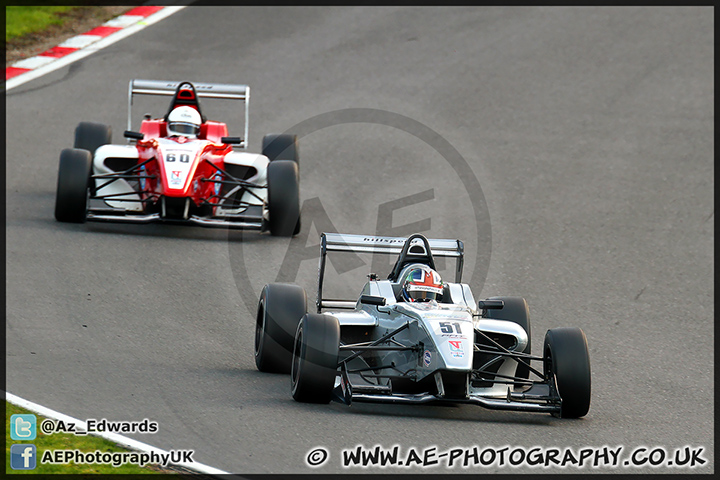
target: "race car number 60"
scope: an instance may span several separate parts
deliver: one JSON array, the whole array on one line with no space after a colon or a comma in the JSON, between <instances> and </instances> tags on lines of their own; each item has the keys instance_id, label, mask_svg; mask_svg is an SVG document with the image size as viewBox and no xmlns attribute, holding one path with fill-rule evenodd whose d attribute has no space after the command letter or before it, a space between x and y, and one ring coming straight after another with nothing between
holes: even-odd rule
<instances>
[{"instance_id":1,"label":"race car number 60","mask_svg":"<svg viewBox=\"0 0 720 480\"><path fill-rule=\"evenodd\" d=\"M179 159L180 163L189 163L190 157L188 154L180 154ZM176 160L176 155L173 153L169 153L166 157L166 161L169 162L175 162Z\"/></svg>"}]
</instances>

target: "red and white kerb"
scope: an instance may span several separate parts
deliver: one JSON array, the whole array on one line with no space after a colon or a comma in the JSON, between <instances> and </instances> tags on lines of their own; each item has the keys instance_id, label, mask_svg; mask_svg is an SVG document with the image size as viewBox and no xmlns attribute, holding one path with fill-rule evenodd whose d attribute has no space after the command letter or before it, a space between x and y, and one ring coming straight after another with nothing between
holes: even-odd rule
<instances>
[{"instance_id":1,"label":"red and white kerb","mask_svg":"<svg viewBox=\"0 0 720 480\"><path fill-rule=\"evenodd\" d=\"M159 6L141 6L132 9L125 14L112 19L100 26L92 29L84 34L73 37L58 45L36 56L19 61L6 68L6 80L10 79L48 64L58 59L82 49L100 40L137 23L167 7Z\"/></svg>"}]
</instances>

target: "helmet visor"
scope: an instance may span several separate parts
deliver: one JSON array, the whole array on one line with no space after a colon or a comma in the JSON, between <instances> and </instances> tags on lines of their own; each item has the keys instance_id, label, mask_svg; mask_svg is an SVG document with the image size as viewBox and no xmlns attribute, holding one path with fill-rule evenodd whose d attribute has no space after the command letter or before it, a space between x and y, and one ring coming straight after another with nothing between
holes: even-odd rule
<instances>
[{"instance_id":1,"label":"helmet visor","mask_svg":"<svg viewBox=\"0 0 720 480\"><path fill-rule=\"evenodd\" d=\"M442 289L423 285L418 285L408 284L406 287L407 295L414 301L427 301L434 300L439 301L442 297Z\"/></svg>"},{"instance_id":2,"label":"helmet visor","mask_svg":"<svg viewBox=\"0 0 720 480\"><path fill-rule=\"evenodd\" d=\"M170 122L168 126L169 131L177 134L184 135L195 135L199 132L199 127L195 124L183 122Z\"/></svg>"}]
</instances>

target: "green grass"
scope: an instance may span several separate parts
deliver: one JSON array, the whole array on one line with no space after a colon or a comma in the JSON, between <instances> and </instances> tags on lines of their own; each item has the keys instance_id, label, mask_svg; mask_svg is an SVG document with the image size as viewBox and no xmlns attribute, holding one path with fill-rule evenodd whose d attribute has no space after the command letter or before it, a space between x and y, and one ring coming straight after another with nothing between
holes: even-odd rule
<instances>
[{"instance_id":1,"label":"green grass","mask_svg":"<svg viewBox=\"0 0 720 480\"><path fill-rule=\"evenodd\" d=\"M23 442L11 439L10 432L10 424L11 416L15 414L31 414L31 412L6 402L6 474L50 474L54 473L69 474L145 474L162 473L153 469L132 464L125 464L119 467L114 467L110 465L88 464L77 465L73 463L63 465L45 464L40 463L44 450L72 450L76 449L85 452L94 452L98 450L102 452L126 452L130 451L102 438L91 436L78 436L71 434L58 434L46 435L39 431L35 440ZM33 470L12 470L10 462L10 453L11 445L20 443L35 444L37 453L37 467ZM45 418L35 414L37 418L37 426Z\"/></svg>"},{"instance_id":2,"label":"green grass","mask_svg":"<svg viewBox=\"0 0 720 480\"><path fill-rule=\"evenodd\" d=\"M65 20L57 14L78 8L71 6L6 6L6 41L32 33L41 31L52 25L61 25Z\"/></svg>"}]
</instances>

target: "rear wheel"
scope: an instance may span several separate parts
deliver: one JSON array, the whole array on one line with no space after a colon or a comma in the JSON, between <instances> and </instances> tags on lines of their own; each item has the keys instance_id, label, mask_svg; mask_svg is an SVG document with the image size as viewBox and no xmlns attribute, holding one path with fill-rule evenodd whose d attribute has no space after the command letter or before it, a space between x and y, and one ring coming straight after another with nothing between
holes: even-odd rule
<instances>
[{"instance_id":1,"label":"rear wheel","mask_svg":"<svg viewBox=\"0 0 720 480\"><path fill-rule=\"evenodd\" d=\"M590 405L591 391L591 378L590 363L586 336L580 328L574 327L549 329L545 335L544 346L544 366L546 381L554 382L561 399L561 409L560 416L564 418L578 418L587 414Z\"/></svg>"},{"instance_id":2,"label":"rear wheel","mask_svg":"<svg viewBox=\"0 0 720 480\"><path fill-rule=\"evenodd\" d=\"M112 133L112 128L108 125L91 122L82 122L76 127L75 134L74 148L83 149L90 151L90 153L94 155L95 150L100 146L111 143Z\"/></svg>"},{"instance_id":3,"label":"rear wheel","mask_svg":"<svg viewBox=\"0 0 720 480\"><path fill-rule=\"evenodd\" d=\"M263 137L262 146L262 154L268 157L270 161L279 160L291 160L299 164L299 152L297 135L283 134L268 134Z\"/></svg>"},{"instance_id":4,"label":"rear wheel","mask_svg":"<svg viewBox=\"0 0 720 480\"><path fill-rule=\"evenodd\" d=\"M55 218L60 222L82 223L86 220L88 205L88 193L92 164L91 154L88 150L74 149L63 149L60 156L55 208Z\"/></svg>"},{"instance_id":5,"label":"rear wheel","mask_svg":"<svg viewBox=\"0 0 720 480\"><path fill-rule=\"evenodd\" d=\"M295 336L291 375L291 388L293 397L296 401L310 403L330 403L337 371L340 336L340 327L337 318L328 315L314 314L307 313L301 320Z\"/></svg>"},{"instance_id":6,"label":"rear wheel","mask_svg":"<svg viewBox=\"0 0 720 480\"><path fill-rule=\"evenodd\" d=\"M277 160L268 164L267 170L268 190L269 230L272 235L289 237L299 232L300 224L300 206L298 169L297 164L289 160Z\"/></svg>"},{"instance_id":7,"label":"rear wheel","mask_svg":"<svg viewBox=\"0 0 720 480\"><path fill-rule=\"evenodd\" d=\"M103 145L110 144L112 139L112 128L108 125L91 122L80 122L75 130L74 148L81 149L89 151L92 159L97 148ZM95 195L95 181L90 181L91 194Z\"/></svg>"},{"instance_id":8,"label":"rear wheel","mask_svg":"<svg viewBox=\"0 0 720 480\"><path fill-rule=\"evenodd\" d=\"M522 353L531 354L531 330L529 314L529 308L525 299L521 297L490 297L489 300L501 300L505 303L502 309L488 309L485 317L487 318L510 321L519 325L527 332L528 342ZM519 361L515 376L528 380L530 371L528 365Z\"/></svg>"},{"instance_id":9,"label":"rear wheel","mask_svg":"<svg viewBox=\"0 0 720 480\"><path fill-rule=\"evenodd\" d=\"M260 296L256 318L255 343L255 358L257 369L264 372L283 373L290 373L294 338L299 321L307 311L307 300L306 293L302 287L290 284L269 284L264 287Z\"/></svg>"}]
</instances>

